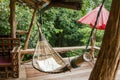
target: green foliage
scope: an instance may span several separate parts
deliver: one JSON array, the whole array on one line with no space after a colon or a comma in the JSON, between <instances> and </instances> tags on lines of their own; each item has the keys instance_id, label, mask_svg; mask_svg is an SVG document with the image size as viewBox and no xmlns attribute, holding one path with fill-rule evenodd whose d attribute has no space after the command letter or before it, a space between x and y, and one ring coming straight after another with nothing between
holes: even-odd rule
<instances>
[{"instance_id":1,"label":"green foliage","mask_svg":"<svg viewBox=\"0 0 120 80\"><path fill-rule=\"evenodd\" d=\"M18 22L17 26L17 30L23 30L28 31L30 24L32 16L33 11L27 7L20 4L17 4L16 7L16 21ZM21 46L23 47L25 39L26 39L26 35L19 35L18 33L18 35L21 39L22 43L21 41ZM33 29L34 31L34 28Z\"/></svg>"},{"instance_id":2,"label":"green foliage","mask_svg":"<svg viewBox=\"0 0 120 80\"><path fill-rule=\"evenodd\" d=\"M45 12L44 17L45 17L44 20L43 32L47 38L53 46L69 46L76 45L75 43L78 42L79 42L79 37L80 37L77 28L78 30L79 26L80 25L76 24L76 20L78 19L78 15L80 15L77 11L73 10L58 8L53 8ZM73 42L73 43L71 42L72 40ZM79 44L77 43L78 46Z\"/></svg>"},{"instance_id":3,"label":"green foliage","mask_svg":"<svg viewBox=\"0 0 120 80\"><path fill-rule=\"evenodd\" d=\"M74 50L70 51L66 53L66 57L68 57L79 56L83 54L84 54L85 51L83 50Z\"/></svg>"},{"instance_id":4,"label":"green foliage","mask_svg":"<svg viewBox=\"0 0 120 80\"><path fill-rule=\"evenodd\" d=\"M90 11L96 7L100 4L101 4L102 0L84 0L82 10L79 11L75 10L68 9L62 8L52 8L46 11L45 12L43 15L43 26L41 27L42 31L44 34L49 43L53 46L76 46L87 45L87 41L88 41L90 35L91 29L89 25L81 24L77 23L76 21ZM32 10L27 7L17 3L16 6L16 21L18 22L17 29L24 30L28 30L31 21L33 10ZM3 34L9 34L10 32L9 16L10 14L9 4L9 0L0 0L0 35ZM38 32L38 28L36 25L35 23L32 30L32 34L29 43L29 48L35 48L37 40L38 40L38 33L36 35L36 32ZM99 46L101 45L102 39L104 32L105 31L102 31L98 30L96 36L96 45ZM112 0L107 0L109 1L105 1L105 6L109 11L110 9L110 5ZM21 43L22 47L24 44L24 42L26 38L26 35L18 35L21 39L22 42ZM35 22L36 23L37 20L39 20L39 14L41 13L38 13L37 16L37 18ZM68 56L74 55L76 54L72 54L72 52L67 53L71 55ZM76 51L82 53L84 52L78 51ZM25 56L27 57L31 57L31 55L29 56Z\"/></svg>"},{"instance_id":5,"label":"green foliage","mask_svg":"<svg viewBox=\"0 0 120 80\"><path fill-rule=\"evenodd\" d=\"M9 18L10 11L9 6L9 0L0 0L0 34L2 34L6 35L10 33L10 29Z\"/></svg>"},{"instance_id":6,"label":"green foliage","mask_svg":"<svg viewBox=\"0 0 120 80\"><path fill-rule=\"evenodd\" d=\"M96 46L101 46L102 41L104 33L104 30L97 30L96 37Z\"/></svg>"},{"instance_id":7,"label":"green foliage","mask_svg":"<svg viewBox=\"0 0 120 80\"><path fill-rule=\"evenodd\" d=\"M19 4L17 5L16 6L16 18L18 22L17 29L24 30L28 30L32 16L32 10L31 10L27 7L23 6Z\"/></svg>"}]
</instances>

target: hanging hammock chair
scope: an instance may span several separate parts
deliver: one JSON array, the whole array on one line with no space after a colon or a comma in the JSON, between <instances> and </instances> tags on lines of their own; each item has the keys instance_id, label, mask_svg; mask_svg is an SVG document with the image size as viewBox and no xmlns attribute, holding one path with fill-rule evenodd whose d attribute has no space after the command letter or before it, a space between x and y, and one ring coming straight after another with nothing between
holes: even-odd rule
<instances>
[{"instance_id":1,"label":"hanging hammock chair","mask_svg":"<svg viewBox=\"0 0 120 80\"><path fill-rule=\"evenodd\" d=\"M34 68L42 72L51 73L59 73L64 72L68 70L67 65L62 58L51 46L47 41L43 35L40 28L39 29L39 41L37 43L36 48L34 52L33 58L32 61L33 59L32 63Z\"/></svg>"}]
</instances>

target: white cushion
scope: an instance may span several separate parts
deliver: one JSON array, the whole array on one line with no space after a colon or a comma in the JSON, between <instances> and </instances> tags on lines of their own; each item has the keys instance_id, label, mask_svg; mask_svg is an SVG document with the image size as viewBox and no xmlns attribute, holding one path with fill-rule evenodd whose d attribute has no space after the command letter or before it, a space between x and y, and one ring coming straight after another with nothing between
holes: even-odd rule
<instances>
[{"instance_id":1,"label":"white cushion","mask_svg":"<svg viewBox=\"0 0 120 80\"><path fill-rule=\"evenodd\" d=\"M41 60L37 60L37 62L40 68L44 71L53 71L62 66L60 65L52 58L47 58L49 59Z\"/></svg>"}]
</instances>

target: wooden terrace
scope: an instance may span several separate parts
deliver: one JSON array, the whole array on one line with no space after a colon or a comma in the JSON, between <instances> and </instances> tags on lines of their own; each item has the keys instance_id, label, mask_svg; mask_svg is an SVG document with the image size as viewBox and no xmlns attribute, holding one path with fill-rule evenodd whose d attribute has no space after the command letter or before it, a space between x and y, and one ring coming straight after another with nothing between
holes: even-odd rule
<instances>
[{"instance_id":1,"label":"wooden terrace","mask_svg":"<svg viewBox=\"0 0 120 80\"><path fill-rule=\"evenodd\" d=\"M92 66L88 63L86 62L82 63L80 67L78 68L73 69L70 71L63 73L55 74L51 74L40 72L34 69L32 66L31 62L27 63L20 65L20 78L18 79L6 79L9 80L88 80L90 73L92 70L93 66ZM120 67L116 76L116 80L120 80Z\"/></svg>"}]
</instances>

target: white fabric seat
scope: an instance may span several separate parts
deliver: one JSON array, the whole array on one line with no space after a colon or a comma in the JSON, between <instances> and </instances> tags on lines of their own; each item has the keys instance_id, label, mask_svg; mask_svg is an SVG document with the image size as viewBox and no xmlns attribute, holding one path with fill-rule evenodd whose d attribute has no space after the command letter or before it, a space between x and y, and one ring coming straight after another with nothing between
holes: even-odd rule
<instances>
[{"instance_id":1,"label":"white fabric seat","mask_svg":"<svg viewBox=\"0 0 120 80\"><path fill-rule=\"evenodd\" d=\"M37 62L39 66L39 68L40 68L44 71L53 71L61 67L61 65L59 65L53 58L49 58L47 59L39 61L41 60L37 60Z\"/></svg>"}]
</instances>

